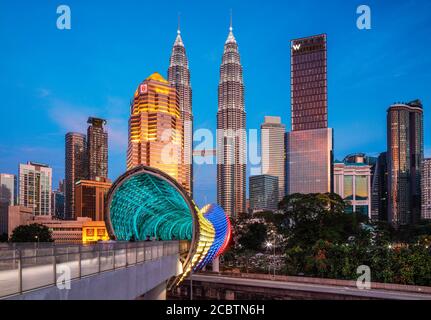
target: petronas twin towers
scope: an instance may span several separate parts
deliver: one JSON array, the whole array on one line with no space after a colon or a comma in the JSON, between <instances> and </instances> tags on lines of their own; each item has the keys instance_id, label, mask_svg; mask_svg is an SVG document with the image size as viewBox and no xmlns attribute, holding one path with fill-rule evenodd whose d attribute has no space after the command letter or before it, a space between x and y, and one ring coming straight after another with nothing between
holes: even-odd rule
<instances>
[{"instance_id":1,"label":"petronas twin towers","mask_svg":"<svg viewBox=\"0 0 431 320\"><path fill-rule=\"evenodd\" d=\"M224 50L220 72L220 78L218 90L217 135L217 202L230 217L246 211L246 120L244 104L244 91L243 74L237 42L234 36L231 22L228 36L224 46ZM192 151L193 139L192 91L190 83L190 74L186 52L181 36L179 29L172 51L168 73L168 81L176 88L180 98L180 108L184 126L184 137L183 141L184 151L184 163L189 164L185 170L186 180L190 181L191 191L193 180Z\"/></svg>"}]
</instances>

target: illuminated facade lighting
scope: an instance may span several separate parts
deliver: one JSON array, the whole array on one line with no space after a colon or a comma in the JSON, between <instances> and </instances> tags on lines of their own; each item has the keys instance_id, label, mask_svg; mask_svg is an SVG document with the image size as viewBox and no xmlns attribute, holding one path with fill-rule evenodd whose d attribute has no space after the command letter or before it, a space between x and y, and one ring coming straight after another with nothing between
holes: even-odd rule
<instances>
[{"instance_id":1,"label":"illuminated facade lighting","mask_svg":"<svg viewBox=\"0 0 431 320\"><path fill-rule=\"evenodd\" d=\"M150 167L140 165L128 171L115 181L108 193L106 206L107 212L105 218L106 226L111 237L123 242L133 238L139 241L148 239L169 240L187 240L191 242L190 250L183 262L183 272L173 283L179 284L191 271L201 269L215 257L223 253L227 248L231 235L231 228L229 220L222 208L216 205L208 205L199 210L185 189L174 179L163 171Z\"/></svg>"},{"instance_id":2,"label":"illuminated facade lighting","mask_svg":"<svg viewBox=\"0 0 431 320\"><path fill-rule=\"evenodd\" d=\"M183 126L180 109L179 96L175 88L171 86L167 80L163 78L160 74L154 73L138 86L131 105L131 115L129 121L129 141L127 157L127 168L130 169L142 164L162 170L178 181L189 193L190 187L187 182L182 156L183 150L182 146L183 132Z\"/></svg>"}]
</instances>

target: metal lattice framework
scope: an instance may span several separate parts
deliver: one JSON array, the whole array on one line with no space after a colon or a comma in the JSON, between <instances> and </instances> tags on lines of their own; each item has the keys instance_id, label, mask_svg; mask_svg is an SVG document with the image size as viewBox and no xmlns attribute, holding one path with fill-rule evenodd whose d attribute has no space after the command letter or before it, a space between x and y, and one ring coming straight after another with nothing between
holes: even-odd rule
<instances>
[{"instance_id":1,"label":"metal lattice framework","mask_svg":"<svg viewBox=\"0 0 431 320\"><path fill-rule=\"evenodd\" d=\"M173 240L187 240L191 242L190 249L186 257L183 261L183 272L172 284L179 284L191 271L200 269L225 250L231 236L231 231L229 219L221 208L216 205L208 205L199 210L184 188L171 177L162 171L154 168L141 165L128 171L115 181L108 193L106 207L108 212L105 216L107 229L111 237L119 241L127 241L133 238L139 241L145 240L149 237L164 241Z\"/></svg>"}]
</instances>

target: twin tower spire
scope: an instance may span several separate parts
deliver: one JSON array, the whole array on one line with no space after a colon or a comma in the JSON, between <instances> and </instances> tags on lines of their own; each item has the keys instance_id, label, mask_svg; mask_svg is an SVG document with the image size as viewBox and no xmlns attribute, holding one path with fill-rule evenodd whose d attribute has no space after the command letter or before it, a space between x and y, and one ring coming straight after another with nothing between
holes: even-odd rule
<instances>
[{"instance_id":1,"label":"twin tower spire","mask_svg":"<svg viewBox=\"0 0 431 320\"><path fill-rule=\"evenodd\" d=\"M246 139L245 135L246 121L244 103L244 88L242 67L237 43L233 33L232 18L231 12L229 31L225 44L220 71L220 79L218 89L217 136L217 202L225 211L228 215L234 217L239 214L244 213L246 209ZM184 163L189 164L185 173L185 178L193 191L193 163L192 159L193 149L193 126L192 103L192 90L190 82L190 72L185 47L181 36L180 19L178 18L177 34L170 58L170 63L168 71L168 80L172 86L176 88L180 99L180 109L184 125L184 137L183 141ZM204 110L209 107L202 104L200 108Z\"/></svg>"}]
</instances>

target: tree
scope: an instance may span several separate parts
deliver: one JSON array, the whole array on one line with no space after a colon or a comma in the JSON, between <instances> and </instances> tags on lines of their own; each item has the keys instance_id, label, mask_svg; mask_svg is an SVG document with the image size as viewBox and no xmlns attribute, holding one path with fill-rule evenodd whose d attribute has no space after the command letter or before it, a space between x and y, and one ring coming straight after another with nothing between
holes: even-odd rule
<instances>
[{"instance_id":1,"label":"tree","mask_svg":"<svg viewBox=\"0 0 431 320\"><path fill-rule=\"evenodd\" d=\"M49 228L43 225L35 223L36 224L24 225L19 226L13 230L11 238L11 242L53 242L52 233Z\"/></svg>"},{"instance_id":2,"label":"tree","mask_svg":"<svg viewBox=\"0 0 431 320\"><path fill-rule=\"evenodd\" d=\"M238 241L241 246L244 250L252 250L257 251L261 249L262 245L266 238L267 228L265 224L257 222L249 224L239 238Z\"/></svg>"},{"instance_id":3,"label":"tree","mask_svg":"<svg viewBox=\"0 0 431 320\"><path fill-rule=\"evenodd\" d=\"M340 243L346 242L350 236L364 238L362 225L368 219L359 213L346 213L345 210L346 205L343 199L338 195L333 193L317 194L300 194L296 193L285 197L279 204L279 208L284 214L284 224L289 237L289 247L299 246L303 248L309 248L315 245L318 240Z\"/></svg>"}]
</instances>

